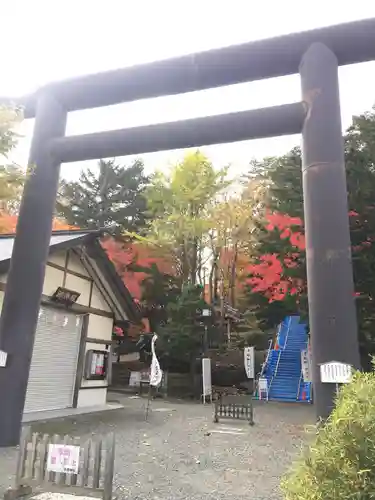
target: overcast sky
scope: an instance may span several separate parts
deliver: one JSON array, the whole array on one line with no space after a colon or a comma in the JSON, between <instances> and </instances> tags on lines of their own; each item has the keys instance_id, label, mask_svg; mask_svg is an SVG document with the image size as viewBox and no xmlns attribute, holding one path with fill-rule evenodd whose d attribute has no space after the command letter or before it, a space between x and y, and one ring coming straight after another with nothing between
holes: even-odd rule
<instances>
[{"instance_id":1,"label":"overcast sky","mask_svg":"<svg viewBox=\"0 0 375 500\"><path fill-rule=\"evenodd\" d=\"M346 3L327 0L316 0L312 3L305 0L220 0L109 0L0 0L1 23L0 28L1 64L0 95L18 96L29 93L48 82L83 74L103 71L214 48L375 16L375 0L358 0ZM93 110L71 113L68 120L67 134L77 134L223 113L286 103L300 100L299 77L292 76L177 96L153 99ZM340 87L342 106L343 127L347 128L353 115L370 109L375 102L375 62L340 68ZM231 162L233 176L245 172L251 158L284 153L301 140L295 136L208 147L203 149L218 167ZM151 171L178 160L182 154L181 150L144 155L147 170ZM26 164L33 123L29 120L22 125L23 138L12 158L20 164ZM83 164L62 165L63 177L76 178Z\"/></svg>"}]
</instances>

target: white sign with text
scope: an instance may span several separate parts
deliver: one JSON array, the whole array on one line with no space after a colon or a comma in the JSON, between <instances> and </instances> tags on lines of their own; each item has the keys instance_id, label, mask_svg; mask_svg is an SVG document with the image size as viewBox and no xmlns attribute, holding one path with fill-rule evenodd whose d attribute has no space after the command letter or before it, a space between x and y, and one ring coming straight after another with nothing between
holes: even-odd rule
<instances>
[{"instance_id":1,"label":"white sign with text","mask_svg":"<svg viewBox=\"0 0 375 500\"><path fill-rule=\"evenodd\" d=\"M321 381L322 383L345 384L350 383L352 379L352 369L351 365L335 361L331 361L320 365L320 369Z\"/></svg>"},{"instance_id":2,"label":"white sign with text","mask_svg":"<svg viewBox=\"0 0 375 500\"><path fill-rule=\"evenodd\" d=\"M78 474L79 464L80 451L80 447L76 446L67 445L61 444L50 444L48 449L47 468L48 471L59 473Z\"/></svg>"},{"instance_id":3,"label":"white sign with text","mask_svg":"<svg viewBox=\"0 0 375 500\"><path fill-rule=\"evenodd\" d=\"M311 365L311 357L310 353L308 349L301 351L301 363L303 379L304 382L312 382Z\"/></svg>"},{"instance_id":4,"label":"white sign with text","mask_svg":"<svg viewBox=\"0 0 375 500\"><path fill-rule=\"evenodd\" d=\"M246 374L249 379L254 379L255 377L255 349L252 345L251 347L245 347L244 352L244 363Z\"/></svg>"}]
</instances>

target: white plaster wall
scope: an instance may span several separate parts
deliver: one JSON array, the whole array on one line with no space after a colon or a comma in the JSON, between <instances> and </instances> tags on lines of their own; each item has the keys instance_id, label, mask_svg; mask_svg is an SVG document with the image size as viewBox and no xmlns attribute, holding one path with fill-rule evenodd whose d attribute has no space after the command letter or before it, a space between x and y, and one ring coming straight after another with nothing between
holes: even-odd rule
<instances>
[{"instance_id":1,"label":"white plaster wall","mask_svg":"<svg viewBox=\"0 0 375 500\"><path fill-rule=\"evenodd\" d=\"M78 394L78 398L77 407L84 407L101 406L106 404L107 391L104 387L103 389L99 388L89 389L80 390Z\"/></svg>"},{"instance_id":2,"label":"white plaster wall","mask_svg":"<svg viewBox=\"0 0 375 500\"><path fill-rule=\"evenodd\" d=\"M123 312L122 313L123 318L127 318L127 316L126 312L118 301L116 296L115 295L112 290L108 289L108 293L110 294L112 300L116 305L119 310ZM92 266L96 273L99 277L101 279L102 283L106 283L106 281L104 277L94 260L90 258L88 258L89 261L91 266Z\"/></svg>"},{"instance_id":3,"label":"white plaster wall","mask_svg":"<svg viewBox=\"0 0 375 500\"><path fill-rule=\"evenodd\" d=\"M50 262L54 263L63 267L65 267L66 257L66 251L64 250L57 252L49 255L48 260L48 262Z\"/></svg>"},{"instance_id":4,"label":"white plaster wall","mask_svg":"<svg viewBox=\"0 0 375 500\"><path fill-rule=\"evenodd\" d=\"M106 317L93 314L89 314L89 319L87 337L92 338L111 341L112 337L113 325L113 319Z\"/></svg>"},{"instance_id":5,"label":"white plaster wall","mask_svg":"<svg viewBox=\"0 0 375 500\"><path fill-rule=\"evenodd\" d=\"M46 269L45 278L43 286L43 294L50 296L54 293L59 286L62 286L63 282L64 272L49 266L47 266Z\"/></svg>"},{"instance_id":6,"label":"white plaster wall","mask_svg":"<svg viewBox=\"0 0 375 500\"><path fill-rule=\"evenodd\" d=\"M86 269L80 260L80 258L75 254L71 251L69 255L68 264L68 269L72 271L76 272L89 277L90 276Z\"/></svg>"},{"instance_id":7,"label":"white plaster wall","mask_svg":"<svg viewBox=\"0 0 375 500\"><path fill-rule=\"evenodd\" d=\"M91 285L90 281L81 278L67 273L66 277L65 288L78 292L81 294L77 300L77 304L88 306L89 305L90 291Z\"/></svg>"},{"instance_id":8,"label":"white plaster wall","mask_svg":"<svg viewBox=\"0 0 375 500\"><path fill-rule=\"evenodd\" d=\"M112 312L110 307L100 291L99 290L95 283L93 289L93 291L91 299L91 307L94 308L105 311L110 312Z\"/></svg>"}]
</instances>

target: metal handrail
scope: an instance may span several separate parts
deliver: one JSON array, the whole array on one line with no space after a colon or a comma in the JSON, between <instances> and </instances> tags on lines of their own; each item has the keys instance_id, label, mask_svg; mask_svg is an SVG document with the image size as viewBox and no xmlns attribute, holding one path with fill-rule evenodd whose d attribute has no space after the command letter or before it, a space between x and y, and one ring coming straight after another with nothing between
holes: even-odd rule
<instances>
[{"instance_id":1,"label":"metal handrail","mask_svg":"<svg viewBox=\"0 0 375 500\"><path fill-rule=\"evenodd\" d=\"M297 397L296 399L298 402L300 393L301 385L302 377L303 373L302 375L302 369L301 371L298 387Z\"/></svg>"},{"instance_id":2,"label":"metal handrail","mask_svg":"<svg viewBox=\"0 0 375 500\"><path fill-rule=\"evenodd\" d=\"M269 358L272 346L272 339L269 340L269 345L265 361L264 362L262 365L261 371L260 373L260 377L262 377L264 372L265 368L267 365Z\"/></svg>"},{"instance_id":3,"label":"metal handrail","mask_svg":"<svg viewBox=\"0 0 375 500\"><path fill-rule=\"evenodd\" d=\"M286 347L288 338L291 324L291 320L292 318L290 315L289 319L288 328L287 327L287 332L283 348L284 350Z\"/></svg>"},{"instance_id":4,"label":"metal handrail","mask_svg":"<svg viewBox=\"0 0 375 500\"><path fill-rule=\"evenodd\" d=\"M270 382L269 389L270 390L272 383L277 374L278 369L280 361L281 353L282 351L280 350L274 374L273 375Z\"/></svg>"},{"instance_id":5,"label":"metal handrail","mask_svg":"<svg viewBox=\"0 0 375 500\"><path fill-rule=\"evenodd\" d=\"M276 366L275 372L274 373L274 377L276 377L278 370L279 365L281 356L281 352L282 352L280 349L278 359Z\"/></svg>"},{"instance_id":6,"label":"metal handrail","mask_svg":"<svg viewBox=\"0 0 375 500\"><path fill-rule=\"evenodd\" d=\"M279 336L281 329L282 324L281 322L278 326L278 327L276 335L276 341L278 345L279 342Z\"/></svg>"},{"instance_id":7,"label":"metal handrail","mask_svg":"<svg viewBox=\"0 0 375 500\"><path fill-rule=\"evenodd\" d=\"M267 365L269 358L272 346L272 339L270 339L269 342L269 346L267 352L266 358L262 365L261 370L257 375L256 378L256 383L255 394L259 393L259 379L263 376L265 368Z\"/></svg>"}]
</instances>

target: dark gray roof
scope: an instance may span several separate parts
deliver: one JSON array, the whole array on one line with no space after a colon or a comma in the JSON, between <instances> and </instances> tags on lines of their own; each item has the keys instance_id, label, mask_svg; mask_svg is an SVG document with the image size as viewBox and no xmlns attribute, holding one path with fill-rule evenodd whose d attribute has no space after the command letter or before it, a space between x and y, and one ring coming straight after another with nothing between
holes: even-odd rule
<instances>
[{"instance_id":1,"label":"dark gray roof","mask_svg":"<svg viewBox=\"0 0 375 500\"><path fill-rule=\"evenodd\" d=\"M58 232L54 232L51 237L50 243L50 247L51 251L55 246L61 247L63 243L72 242L72 244L74 240L81 239L91 233L83 231L69 231L61 231L59 235ZM14 239L14 235L0 235L0 262L8 261L11 257L13 248Z\"/></svg>"}]
</instances>

